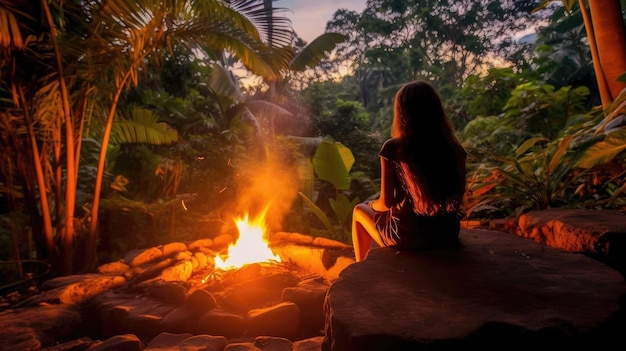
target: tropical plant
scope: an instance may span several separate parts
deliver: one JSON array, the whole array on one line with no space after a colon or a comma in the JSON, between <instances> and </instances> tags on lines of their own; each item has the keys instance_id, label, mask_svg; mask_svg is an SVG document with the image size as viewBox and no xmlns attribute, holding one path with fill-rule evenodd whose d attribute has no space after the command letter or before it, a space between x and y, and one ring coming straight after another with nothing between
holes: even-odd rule
<instances>
[{"instance_id":1,"label":"tropical plant","mask_svg":"<svg viewBox=\"0 0 626 351\"><path fill-rule=\"evenodd\" d=\"M529 138L518 147L513 157L503 157L484 149L469 149L471 155L475 158L468 179L468 195L466 201L466 218L478 215L502 217L515 216L527 211L570 205L585 173L581 171L574 172L578 161L589 144L583 144L573 147L574 136L570 135L551 142L547 138L541 137Z\"/></svg>"},{"instance_id":2,"label":"tropical plant","mask_svg":"<svg viewBox=\"0 0 626 351\"><path fill-rule=\"evenodd\" d=\"M335 142L332 138L326 137L319 144L312 159L312 167L318 180L331 184L335 192L334 197L323 197L321 201L327 199L329 207L334 214L335 220L331 220L327 215L325 209L325 205L320 206L316 204L321 200L313 198L300 191L300 197L312 212L320 221L324 225L326 236L345 242L350 242L350 231L352 210L356 204L361 200L357 197L349 198L348 196L352 179L350 172L355 160L351 150L339 142Z\"/></svg>"},{"instance_id":3,"label":"tropical plant","mask_svg":"<svg viewBox=\"0 0 626 351\"><path fill-rule=\"evenodd\" d=\"M500 114L493 116L480 116L469 122L459 134L466 146L481 149L487 149L497 155L509 157L513 155L518 146L526 139L537 136L541 136L553 140L561 134L564 128L580 128L582 124L587 123L591 118L586 112L585 103L589 90L583 86L572 89L569 85L556 90L554 86L535 82L529 82L518 85L513 89Z\"/></svg>"},{"instance_id":4,"label":"tropical plant","mask_svg":"<svg viewBox=\"0 0 626 351\"><path fill-rule=\"evenodd\" d=\"M474 75L469 76L462 87L456 92L452 98L446 101L446 110L455 127L460 131L470 122L474 119L489 116L495 116L501 113L504 107L511 96L512 91L521 83L530 81L534 78L530 75L527 70L517 73L511 68L489 68L486 74Z\"/></svg>"},{"instance_id":5,"label":"tropical plant","mask_svg":"<svg viewBox=\"0 0 626 351\"><path fill-rule=\"evenodd\" d=\"M251 1L237 2L186 0L164 2L149 0L136 1L114 0L88 3L80 1L24 2L17 4L11 1L0 1L1 29L0 66L2 70L2 116L16 122L6 125L1 134L16 135L13 158L23 165L6 170L22 175L24 182L22 189L32 206L33 223L41 223L41 230L34 226L34 236L44 244L39 254L57 262L58 257L63 260L60 271L72 273L77 221L81 220L75 216L79 161L83 136L98 131L101 149L96 170L93 200L88 216L89 230L85 252L86 268L91 267L96 248L99 203L111 132L122 93L139 82L148 61L161 59L160 51L174 45L186 46L210 58L216 58L224 49L233 52L247 68L256 74L270 78L276 77L278 70L291 59L290 51L268 46L245 12ZM31 17L30 13L42 13L43 22L37 17ZM26 171L29 164L34 165L34 172Z\"/></svg>"},{"instance_id":6,"label":"tropical plant","mask_svg":"<svg viewBox=\"0 0 626 351\"><path fill-rule=\"evenodd\" d=\"M561 7L555 10L551 17L549 23L538 31L532 63L543 81L556 87L567 86L577 87L583 85L590 89L590 94L587 106L592 107L598 105L600 101L592 59L581 11L578 9L567 13L565 8Z\"/></svg>"},{"instance_id":7,"label":"tropical plant","mask_svg":"<svg viewBox=\"0 0 626 351\"><path fill-rule=\"evenodd\" d=\"M617 79L626 72L626 29L622 12L623 0L579 0L578 2L583 16L598 86L603 107L606 108L621 92L626 87L626 83ZM555 0L543 0L532 12L537 12ZM576 2L575 0L561 0L562 4L571 11Z\"/></svg>"}]
</instances>

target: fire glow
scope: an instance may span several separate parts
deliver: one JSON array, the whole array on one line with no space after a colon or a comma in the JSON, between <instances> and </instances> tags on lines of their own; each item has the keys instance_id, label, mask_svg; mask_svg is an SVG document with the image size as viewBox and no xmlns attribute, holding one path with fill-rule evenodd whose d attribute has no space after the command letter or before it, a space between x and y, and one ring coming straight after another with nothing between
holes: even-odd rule
<instances>
[{"instance_id":1,"label":"fire glow","mask_svg":"<svg viewBox=\"0 0 626 351\"><path fill-rule=\"evenodd\" d=\"M222 256L218 254L214 259L216 269L226 270L240 268L247 264L262 262L281 262L280 257L272 252L267 241L267 230L265 224L265 216L266 210L260 215L250 222L247 213L244 217L235 220L239 233L239 237L234 244L229 245L227 254Z\"/></svg>"}]
</instances>

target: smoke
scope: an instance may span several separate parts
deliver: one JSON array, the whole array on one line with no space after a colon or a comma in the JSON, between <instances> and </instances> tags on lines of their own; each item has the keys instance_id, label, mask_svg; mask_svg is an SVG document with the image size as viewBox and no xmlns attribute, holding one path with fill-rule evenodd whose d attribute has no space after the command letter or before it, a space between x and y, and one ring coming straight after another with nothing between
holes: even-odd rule
<instances>
[{"instance_id":1,"label":"smoke","mask_svg":"<svg viewBox=\"0 0 626 351\"><path fill-rule=\"evenodd\" d=\"M281 231L282 223L286 215L291 209L293 203L297 196L300 189L300 182L296 166L288 164L284 161L269 156L265 161L257 161L251 160L248 164L240 165L246 170L238 180L237 189L237 204L235 209L239 217L249 214L251 219L263 214L263 211L267 210L265 221L270 232Z\"/></svg>"}]
</instances>

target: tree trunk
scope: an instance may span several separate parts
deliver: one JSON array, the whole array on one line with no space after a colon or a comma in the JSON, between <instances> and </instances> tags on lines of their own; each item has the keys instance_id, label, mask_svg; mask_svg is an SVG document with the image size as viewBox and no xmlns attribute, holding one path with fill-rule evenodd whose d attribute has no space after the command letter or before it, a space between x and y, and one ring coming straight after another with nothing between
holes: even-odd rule
<instances>
[{"instance_id":1,"label":"tree trunk","mask_svg":"<svg viewBox=\"0 0 626 351\"><path fill-rule=\"evenodd\" d=\"M46 192L46 184L44 172L40 158L39 148L38 150L37 142L33 128L33 122L29 111L25 108L25 114L28 137L28 141L30 148L30 154L35 172L36 177L37 189L39 193L39 201L41 216L43 223L43 234L46 245L47 253L48 257L52 262L56 262L57 258L57 254L56 247L54 243L54 236L51 215L49 205L48 196ZM19 96L22 106L27 106L23 91L20 86L20 88L16 90L19 92ZM28 198L31 198L29 193Z\"/></svg>"},{"instance_id":2,"label":"tree trunk","mask_svg":"<svg viewBox=\"0 0 626 351\"><path fill-rule=\"evenodd\" d=\"M52 41L55 53L56 65L58 72L58 77L63 113L65 128L66 173L65 192L65 221L61 233L61 252L62 270L64 274L69 274L73 273L73 261L74 257L73 250L75 236L74 217L77 181L76 176L77 172L76 168L75 151L75 133L70 105L70 97L65 80L62 57L57 39L58 35L56 27L52 17L49 5L46 1L42 1L47 23L50 29L50 38Z\"/></svg>"},{"instance_id":3,"label":"tree trunk","mask_svg":"<svg viewBox=\"0 0 626 351\"><path fill-rule=\"evenodd\" d=\"M596 76L603 76L609 91L609 97L610 101L602 101L604 107L614 100L626 86L626 83L617 81L618 77L626 72L626 31L624 22L622 16L622 10L619 0L588 0L591 15L593 36L597 46L600 71L596 70Z\"/></svg>"},{"instance_id":4,"label":"tree trunk","mask_svg":"<svg viewBox=\"0 0 626 351\"><path fill-rule=\"evenodd\" d=\"M90 226L86 246L86 253L85 255L86 263L89 267L96 262L97 236L99 207L101 196L101 192L107 151L113 123L118 102L124 87L130 75L131 70L129 69L120 81L110 106L102 138L94 189L94 193L93 202L91 210Z\"/></svg>"},{"instance_id":5,"label":"tree trunk","mask_svg":"<svg viewBox=\"0 0 626 351\"><path fill-rule=\"evenodd\" d=\"M602 69L601 62L593 29L593 23L590 15L587 9L585 0L579 0L579 4L583 18L590 49L592 60L601 101L603 108L606 108L612 100L609 88L604 74Z\"/></svg>"}]
</instances>

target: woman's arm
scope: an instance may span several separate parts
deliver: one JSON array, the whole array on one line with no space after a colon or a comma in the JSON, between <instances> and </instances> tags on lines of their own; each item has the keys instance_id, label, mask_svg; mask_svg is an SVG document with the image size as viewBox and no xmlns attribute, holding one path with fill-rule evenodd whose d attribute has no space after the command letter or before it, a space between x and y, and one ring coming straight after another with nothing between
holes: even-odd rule
<instances>
[{"instance_id":1,"label":"woman's arm","mask_svg":"<svg viewBox=\"0 0 626 351\"><path fill-rule=\"evenodd\" d=\"M394 185L395 178L393 172L393 166L390 161L383 157L380 158L381 164L381 182L380 197L369 204L374 210L382 212L387 210L395 205L395 183Z\"/></svg>"}]
</instances>

